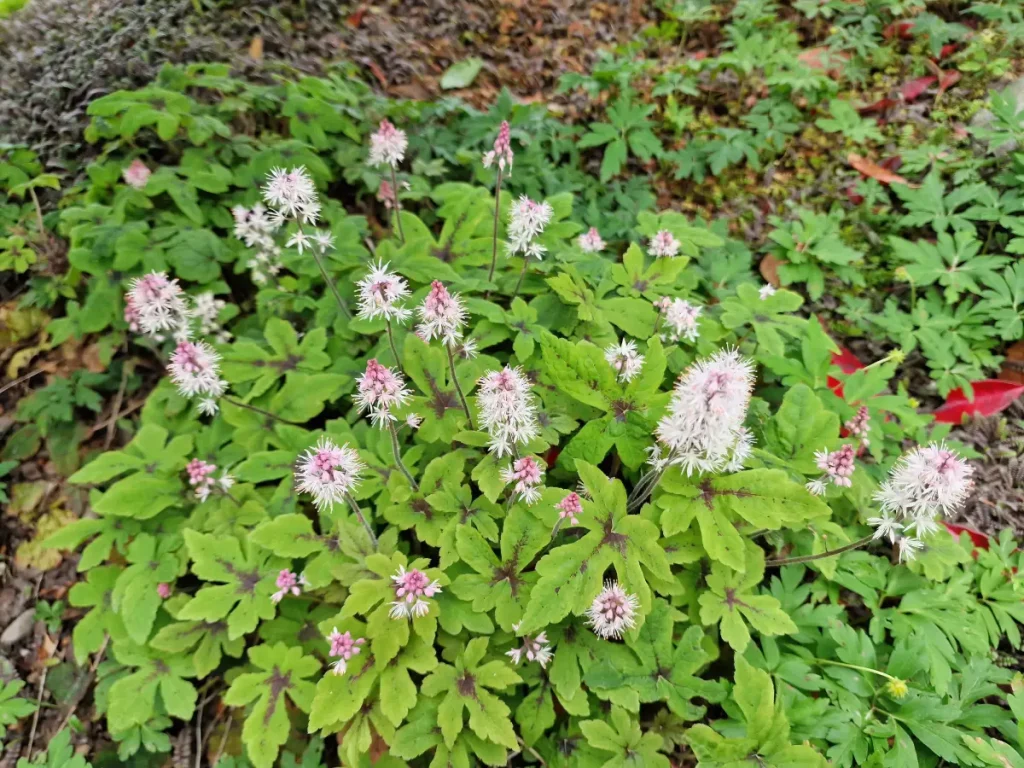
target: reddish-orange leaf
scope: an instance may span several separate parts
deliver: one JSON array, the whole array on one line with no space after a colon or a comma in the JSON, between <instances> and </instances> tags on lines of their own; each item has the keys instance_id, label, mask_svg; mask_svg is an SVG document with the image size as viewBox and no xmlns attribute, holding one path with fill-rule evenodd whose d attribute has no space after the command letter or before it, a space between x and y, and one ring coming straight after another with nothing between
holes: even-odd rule
<instances>
[{"instance_id":1,"label":"reddish-orange leaf","mask_svg":"<svg viewBox=\"0 0 1024 768\"><path fill-rule=\"evenodd\" d=\"M902 184L915 188L918 186L910 183L903 177L855 153L850 153L847 157L847 161L852 167L863 175L877 180L884 184L891 184L895 183Z\"/></svg>"}]
</instances>

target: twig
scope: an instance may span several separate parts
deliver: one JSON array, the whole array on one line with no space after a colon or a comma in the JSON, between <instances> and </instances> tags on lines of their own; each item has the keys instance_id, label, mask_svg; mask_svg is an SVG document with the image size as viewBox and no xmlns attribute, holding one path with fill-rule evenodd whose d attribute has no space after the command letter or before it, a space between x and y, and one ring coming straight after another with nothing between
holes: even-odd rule
<instances>
[{"instance_id":1,"label":"twig","mask_svg":"<svg viewBox=\"0 0 1024 768\"><path fill-rule=\"evenodd\" d=\"M195 764L195 768L201 768L202 756L202 723L203 709L206 701L200 703L197 709L197 721L195 733L196 747Z\"/></svg>"},{"instance_id":2,"label":"twig","mask_svg":"<svg viewBox=\"0 0 1024 768\"><path fill-rule=\"evenodd\" d=\"M140 409L145 405L146 399L144 398L129 405L124 411L115 414L112 420L116 423L117 420L126 416ZM111 420L104 420L92 426L86 435L85 439L89 438L98 431L108 426Z\"/></svg>"},{"instance_id":3,"label":"twig","mask_svg":"<svg viewBox=\"0 0 1024 768\"><path fill-rule=\"evenodd\" d=\"M228 712L229 713L223 736L217 752L211 762L211 766L215 768L226 747L226 742L230 732L233 721L233 710Z\"/></svg>"},{"instance_id":4,"label":"twig","mask_svg":"<svg viewBox=\"0 0 1024 768\"><path fill-rule=\"evenodd\" d=\"M273 413L247 403L237 400L226 395L221 395L222 399L231 404L251 411L269 418L271 418L283 423L298 426L304 426L303 424L285 419Z\"/></svg>"},{"instance_id":5,"label":"twig","mask_svg":"<svg viewBox=\"0 0 1024 768\"><path fill-rule=\"evenodd\" d=\"M30 379L39 374L44 372L44 369L39 368L12 381L0 387L0 394L5 392L21 383Z\"/></svg>"},{"instance_id":6,"label":"twig","mask_svg":"<svg viewBox=\"0 0 1024 768\"><path fill-rule=\"evenodd\" d=\"M108 450L114 438L116 423L123 400L125 392L127 380L130 370L134 366L129 364L129 361L124 361L122 365L122 375L118 391L114 400L110 419L107 423L107 432L103 447L104 450Z\"/></svg>"},{"instance_id":7,"label":"twig","mask_svg":"<svg viewBox=\"0 0 1024 768\"><path fill-rule=\"evenodd\" d=\"M31 763L33 747L38 725L39 715L47 675L48 671L48 667L44 667L41 676L37 696L36 709L34 713L27 750L27 758Z\"/></svg>"}]
</instances>

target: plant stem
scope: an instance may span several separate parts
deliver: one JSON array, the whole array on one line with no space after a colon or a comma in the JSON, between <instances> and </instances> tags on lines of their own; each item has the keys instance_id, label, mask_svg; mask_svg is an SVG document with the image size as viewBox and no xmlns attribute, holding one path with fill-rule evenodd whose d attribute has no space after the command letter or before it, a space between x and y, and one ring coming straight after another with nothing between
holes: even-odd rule
<instances>
[{"instance_id":1,"label":"plant stem","mask_svg":"<svg viewBox=\"0 0 1024 768\"><path fill-rule=\"evenodd\" d=\"M375 550L378 548L378 540L355 499L349 494L345 492L345 498L350 507L368 534Z\"/></svg>"},{"instance_id":2,"label":"plant stem","mask_svg":"<svg viewBox=\"0 0 1024 768\"><path fill-rule=\"evenodd\" d=\"M847 663L824 659L814 658L814 662L821 665L828 665L837 666L878 675L889 680L898 681L898 679L885 672L867 667Z\"/></svg>"},{"instance_id":3,"label":"plant stem","mask_svg":"<svg viewBox=\"0 0 1024 768\"><path fill-rule=\"evenodd\" d=\"M766 560L765 566L780 566L810 562L834 556L865 546L873 540L874 534L870 534L859 540L838 549L813 555L809 555L769 560Z\"/></svg>"},{"instance_id":4,"label":"plant stem","mask_svg":"<svg viewBox=\"0 0 1024 768\"><path fill-rule=\"evenodd\" d=\"M391 350L399 370L402 370L401 360L398 353L394 338L391 322L389 318L386 323L387 334Z\"/></svg>"},{"instance_id":5,"label":"plant stem","mask_svg":"<svg viewBox=\"0 0 1024 768\"><path fill-rule=\"evenodd\" d=\"M395 166L391 165L392 184L395 208L394 218L401 243L405 244L405 238L400 216L401 208L399 200L399 190Z\"/></svg>"},{"instance_id":6,"label":"plant stem","mask_svg":"<svg viewBox=\"0 0 1024 768\"><path fill-rule=\"evenodd\" d=\"M298 422L288 420L270 412L255 406L234 399L226 395L221 395L222 399L233 405L243 408L286 424L298 426L305 426Z\"/></svg>"},{"instance_id":7,"label":"plant stem","mask_svg":"<svg viewBox=\"0 0 1024 768\"><path fill-rule=\"evenodd\" d=\"M393 421L388 421L388 427L391 437L394 456L396 464L408 481L415 492L419 493L419 487L415 480L402 461L396 428Z\"/></svg>"},{"instance_id":8,"label":"plant stem","mask_svg":"<svg viewBox=\"0 0 1024 768\"><path fill-rule=\"evenodd\" d=\"M523 260L523 267L514 291L511 298L513 301L517 296L522 286L528 269L528 255L524 253Z\"/></svg>"},{"instance_id":9,"label":"plant stem","mask_svg":"<svg viewBox=\"0 0 1024 768\"><path fill-rule=\"evenodd\" d=\"M329 275L315 247L310 250L318 266L323 278L333 294L344 317L350 321L352 318L352 314L345 301L340 294L333 280Z\"/></svg>"},{"instance_id":10,"label":"plant stem","mask_svg":"<svg viewBox=\"0 0 1024 768\"><path fill-rule=\"evenodd\" d=\"M463 408L466 414L469 430L474 431L475 429L468 403L458 380L453 353L450 345L445 344L453 383L455 387Z\"/></svg>"},{"instance_id":11,"label":"plant stem","mask_svg":"<svg viewBox=\"0 0 1024 768\"><path fill-rule=\"evenodd\" d=\"M661 470L653 470L646 474L641 478L633 489L627 502L627 511L632 511L643 504L653 491L663 473Z\"/></svg>"},{"instance_id":12,"label":"plant stem","mask_svg":"<svg viewBox=\"0 0 1024 768\"><path fill-rule=\"evenodd\" d=\"M502 181L502 169L499 167L497 174L495 193L495 209L493 227L492 259L488 275L488 283L493 280L496 268L496 264L498 243L498 234L500 210L500 193Z\"/></svg>"},{"instance_id":13,"label":"plant stem","mask_svg":"<svg viewBox=\"0 0 1024 768\"><path fill-rule=\"evenodd\" d=\"M34 203L38 229L38 240L42 242L45 240L46 235L40 203L33 187L29 187L28 190Z\"/></svg>"}]
</instances>

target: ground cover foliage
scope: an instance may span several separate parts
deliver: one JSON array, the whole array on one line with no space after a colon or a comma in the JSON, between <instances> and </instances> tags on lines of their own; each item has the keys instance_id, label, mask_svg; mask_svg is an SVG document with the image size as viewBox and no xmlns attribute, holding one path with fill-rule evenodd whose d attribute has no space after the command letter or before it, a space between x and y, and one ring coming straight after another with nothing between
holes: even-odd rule
<instances>
[{"instance_id":1,"label":"ground cover foliage","mask_svg":"<svg viewBox=\"0 0 1024 768\"><path fill-rule=\"evenodd\" d=\"M36 616L54 634L69 614L65 664L95 676L89 704L61 719L105 734L89 760L154 765L171 758L235 764L672 766L676 764L1021 766L1020 554L1009 531L980 549L941 526L970 492L970 455L919 402L991 374L1021 332L1022 279L1016 259L1020 126L1011 90L991 96L991 118L968 126L965 99L1008 70L1021 25L1016 5L915 9L896 3L757 4L667 6L642 45L691 54L671 66L626 50L562 85L606 105L576 125L503 92L486 112L448 98L425 104L379 97L344 64L315 77L253 83L216 64L163 67L152 84L91 100L84 138L99 154L75 181L50 173L27 147L4 149L1 262L25 286L6 332L22 344L44 326L48 348L88 346L95 364L36 388L18 403L0 471L12 474L41 449L87 504L81 515L55 504L33 518L40 534L17 550L18 563L45 570L76 550L79 582ZM0 687L0 725L23 738L37 704L18 681ZM878 355L852 374L834 364L837 335L873 338ZM81 420L109 400L138 402L134 415L91 430ZM891 105L866 100L899 62L903 88ZM36 761L77 763L66 729ZM761 183L767 166L809 192L800 200ZM775 206L755 221L741 210L761 185ZM33 512L35 487L19 476L11 506ZM706 56L692 55L716 26L725 40ZM6 369L13 380L39 350L27 347ZM932 101L917 119L900 121L924 92ZM705 215L715 202L737 211L738 220ZM684 205L665 205L667 191L682 189ZM895 146L904 165L880 165ZM810 62L808 40L828 44Z\"/></svg>"}]
</instances>

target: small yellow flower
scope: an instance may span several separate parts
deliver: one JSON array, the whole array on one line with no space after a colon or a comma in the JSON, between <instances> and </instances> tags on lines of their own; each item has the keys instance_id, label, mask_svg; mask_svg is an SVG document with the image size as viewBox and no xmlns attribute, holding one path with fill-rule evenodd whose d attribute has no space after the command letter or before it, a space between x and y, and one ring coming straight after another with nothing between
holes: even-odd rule
<instances>
[{"instance_id":1,"label":"small yellow flower","mask_svg":"<svg viewBox=\"0 0 1024 768\"><path fill-rule=\"evenodd\" d=\"M901 363L905 360L906 356L905 352L900 348L893 350L889 353L889 359L894 362Z\"/></svg>"},{"instance_id":2,"label":"small yellow flower","mask_svg":"<svg viewBox=\"0 0 1024 768\"><path fill-rule=\"evenodd\" d=\"M910 282L910 277L908 272L905 267L901 266L894 270L894 276L896 280Z\"/></svg>"},{"instance_id":3,"label":"small yellow flower","mask_svg":"<svg viewBox=\"0 0 1024 768\"><path fill-rule=\"evenodd\" d=\"M915 398L910 397L912 398L908 398L908 405L912 408L917 409L920 405L920 401Z\"/></svg>"},{"instance_id":4,"label":"small yellow flower","mask_svg":"<svg viewBox=\"0 0 1024 768\"><path fill-rule=\"evenodd\" d=\"M885 689L888 695L895 699L901 699L905 697L909 690L907 683L905 681L894 678L888 681L885 686Z\"/></svg>"}]
</instances>

